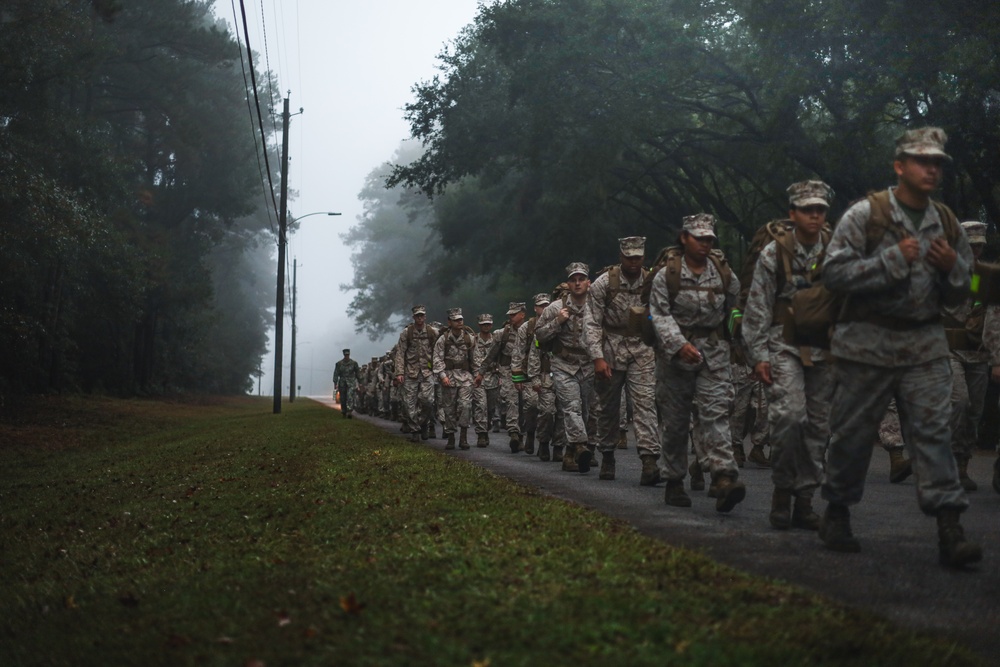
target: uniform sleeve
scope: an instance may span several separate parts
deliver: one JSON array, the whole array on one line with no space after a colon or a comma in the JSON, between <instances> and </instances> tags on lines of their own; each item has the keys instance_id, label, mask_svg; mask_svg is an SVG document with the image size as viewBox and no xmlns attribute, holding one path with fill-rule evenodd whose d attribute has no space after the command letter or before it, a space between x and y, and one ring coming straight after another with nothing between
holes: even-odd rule
<instances>
[{"instance_id":1,"label":"uniform sleeve","mask_svg":"<svg viewBox=\"0 0 1000 667\"><path fill-rule=\"evenodd\" d=\"M406 329L400 334L396 350L394 362L395 372L395 376L405 376L405 357L407 340L406 339Z\"/></svg>"},{"instance_id":2,"label":"uniform sleeve","mask_svg":"<svg viewBox=\"0 0 1000 667\"><path fill-rule=\"evenodd\" d=\"M768 340L777 294L776 268L777 264L777 244L773 241L762 250L755 267L742 323L742 333L751 366L761 362L769 362Z\"/></svg>"},{"instance_id":3,"label":"uniform sleeve","mask_svg":"<svg viewBox=\"0 0 1000 667\"><path fill-rule=\"evenodd\" d=\"M516 330L515 342L511 357L511 370L514 375L523 373L525 361L525 349L527 345L527 334L528 326L523 324Z\"/></svg>"},{"instance_id":4,"label":"uniform sleeve","mask_svg":"<svg viewBox=\"0 0 1000 667\"><path fill-rule=\"evenodd\" d=\"M875 253L870 257L865 257L866 227L871 214L870 202L863 200L846 211L836 226L827 251L822 273L824 283L830 290L844 292L865 292L883 289L905 278L909 273L909 266L897 244L893 244Z\"/></svg>"},{"instance_id":5,"label":"uniform sleeve","mask_svg":"<svg viewBox=\"0 0 1000 667\"><path fill-rule=\"evenodd\" d=\"M587 350L589 359L593 361L604 357L603 344L603 332L604 310L609 281L607 272L597 278L591 285L589 291L589 297L583 313L583 345Z\"/></svg>"},{"instance_id":6,"label":"uniform sleeve","mask_svg":"<svg viewBox=\"0 0 1000 667\"><path fill-rule=\"evenodd\" d=\"M659 270L655 276L651 285L650 302L650 318L653 324L659 346L669 357L673 356L688 342L681 333L679 326L671 313L669 299L669 292L667 287L665 270Z\"/></svg>"},{"instance_id":7,"label":"uniform sleeve","mask_svg":"<svg viewBox=\"0 0 1000 667\"><path fill-rule=\"evenodd\" d=\"M445 360L444 356L445 350L445 334L439 337L434 345L432 357L432 373L436 376L440 377L445 371Z\"/></svg>"},{"instance_id":8,"label":"uniform sleeve","mask_svg":"<svg viewBox=\"0 0 1000 667\"><path fill-rule=\"evenodd\" d=\"M548 306L546 308L539 317L536 327L535 334L539 341L546 342L557 336L559 332L561 325L558 321L557 316L562 307L562 299L555 301Z\"/></svg>"}]
</instances>

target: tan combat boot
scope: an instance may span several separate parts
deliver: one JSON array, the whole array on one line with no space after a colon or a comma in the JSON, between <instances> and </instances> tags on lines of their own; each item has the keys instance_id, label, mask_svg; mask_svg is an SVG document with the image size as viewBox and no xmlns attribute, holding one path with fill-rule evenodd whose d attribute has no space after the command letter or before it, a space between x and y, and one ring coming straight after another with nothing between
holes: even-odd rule
<instances>
[{"instance_id":1,"label":"tan combat boot","mask_svg":"<svg viewBox=\"0 0 1000 667\"><path fill-rule=\"evenodd\" d=\"M526 435L526 439L523 447L523 451L529 455L533 455L535 450L535 431L528 431Z\"/></svg>"},{"instance_id":2,"label":"tan combat boot","mask_svg":"<svg viewBox=\"0 0 1000 667\"><path fill-rule=\"evenodd\" d=\"M688 470L690 477L690 486L692 491L703 491L705 488L705 482L703 472L697 459L695 458L689 466Z\"/></svg>"},{"instance_id":3,"label":"tan combat boot","mask_svg":"<svg viewBox=\"0 0 1000 667\"><path fill-rule=\"evenodd\" d=\"M658 456L651 454L644 454L640 456L642 464L642 468L639 482L641 486L655 486L660 480L660 473L658 465Z\"/></svg>"},{"instance_id":4,"label":"tan combat boot","mask_svg":"<svg viewBox=\"0 0 1000 667\"><path fill-rule=\"evenodd\" d=\"M780 530L786 530L790 528L792 524L792 516L791 503L792 491L789 489L783 489L775 487L773 491L771 507L769 518L771 526Z\"/></svg>"},{"instance_id":5,"label":"tan combat boot","mask_svg":"<svg viewBox=\"0 0 1000 667\"><path fill-rule=\"evenodd\" d=\"M608 451L602 451L602 460L599 475L599 480L614 480L616 471L615 458L615 453L612 449Z\"/></svg>"},{"instance_id":6,"label":"tan combat boot","mask_svg":"<svg viewBox=\"0 0 1000 667\"><path fill-rule=\"evenodd\" d=\"M509 433L509 445L511 453L518 453L521 448L521 442L520 433L516 432Z\"/></svg>"},{"instance_id":7,"label":"tan combat boot","mask_svg":"<svg viewBox=\"0 0 1000 667\"><path fill-rule=\"evenodd\" d=\"M471 449L468 440L468 427L460 427L460 431L459 448L465 450Z\"/></svg>"},{"instance_id":8,"label":"tan combat boot","mask_svg":"<svg viewBox=\"0 0 1000 667\"><path fill-rule=\"evenodd\" d=\"M489 437L487 432L477 433L477 447L484 448L489 446Z\"/></svg>"},{"instance_id":9,"label":"tan combat boot","mask_svg":"<svg viewBox=\"0 0 1000 667\"><path fill-rule=\"evenodd\" d=\"M956 459L958 465L959 479L963 489L968 492L976 491L978 487L977 483L968 476L968 468L969 458L964 458L960 460Z\"/></svg>"},{"instance_id":10,"label":"tan combat boot","mask_svg":"<svg viewBox=\"0 0 1000 667\"><path fill-rule=\"evenodd\" d=\"M569 444L564 447L564 453L562 459L562 470L569 472L579 472L579 467L576 461L576 445Z\"/></svg>"},{"instance_id":11,"label":"tan combat boot","mask_svg":"<svg viewBox=\"0 0 1000 667\"><path fill-rule=\"evenodd\" d=\"M850 524L850 515L849 508L845 505L829 503L819 525L819 537L827 548L836 551L848 553L856 553L861 551L861 546L853 535Z\"/></svg>"},{"instance_id":12,"label":"tan combat boot","mask_svg":"<svg viewBox=\"0 0 1000 667\"><path fill-rule=\"evenodd\" d=\"M819 529L820 519L819 515L814 512L811 503L812 498L807 496L796 496L794 507L792 514L792 527L802 529L815 531Z\"/></svg>"},{"instance_id":13,"label":"tan combat boot","mask_svg":"<svg viewBox=\"0 0 1000 667\"><path fill-rule=\"evenodd\" d=\"M771 462L765 454L762 445L754 445L747 457L747 460L759 466L768 468L771 467Z\"/></svg>"},{"instance_id":14,"label":"tan combat boot","mask_svg":"<svg viewBox=\"0 0 1000 667\"><path fill-rule=\"evenodd\" d=\"M447 438L447 442L445 448L447 450L455 450L455 434L452 432L445 434Z\"/></svg>"},{"instance_id":15,"label":"tan combat boot","mask_svg":"<svg viewBox=\"0 0 1000 667\"><path fill-rule=\"evenodd\" d=\"M904 447L896 447L888 450L890 458L890 482L894 484L900 483L909 477L912 473L912 462L904 456Z\"/></svg>"},{"instance_id":16,"label":"tan combat boot","mask_svg":"<svg viewBox=\"0 0 1000 667\"><path fill-rule=\"evenodd\" d=\"M718 489L718 494L716 500L716 508L717 512L726 513L730 511L740 502L745 498L746 490L744 484L726 474L719 475L714 485Z\"/></svg>"},{"instance_id":17,"label":"tan combat boot","mask_svg":"<svg viewBox=\"0 0 1000 667\"><path fill-rule=\"evenodd\" d=\"M621 429L619 436L616 447L623 450L628 448L627 439L627 431Z\"/></svg>"},{"instance_id":18,"label":"tan combat boot","mask_svg":"<svg viewBox=\"0 0 1000 667\"><path fill-rule=\"evenodd\" d=\"M575 458L579 472L582 474L588 473L590 468L590 464L593 458L594 453L590 447L585 443L580 443L575 446Z\"/></svg>"},{"instance_id":19,"label":"tan combat boot","mask_svg":"<svg viewBox=\"0 0 1000 667\"><path fill-rule=\"evenodd\" d=\"M538 454L539 460L545 462L550 461L551 457L549 443L544 441L539 443Z\"/></svg>"},{"instance_id":20,"label":"tan combat boot","mask_svg":"<svg viewBox=\"0 0 1000 667\"><path fill-rule=\"evenodd\" d=\"M942 565L956 568L960 568L968 564L979 562L983 556L980 546L966 541L963 528L959 522L959 510L948 508L943 508L937 511L937 520L939 536L940 561Z\"/></svg>"},{"instance_id":21,"label":"tan combat boot","mask_svg":"<svg viewBox=\"0 0 1000 667\"><path fill-rule=\"evenodd\" d=\"M692 503L691 499L684 490L683 479L678 480L667 480L665 488L665 495L664 500L666 505L677 507L691 507Z\"/></svg>"}]
</instances>

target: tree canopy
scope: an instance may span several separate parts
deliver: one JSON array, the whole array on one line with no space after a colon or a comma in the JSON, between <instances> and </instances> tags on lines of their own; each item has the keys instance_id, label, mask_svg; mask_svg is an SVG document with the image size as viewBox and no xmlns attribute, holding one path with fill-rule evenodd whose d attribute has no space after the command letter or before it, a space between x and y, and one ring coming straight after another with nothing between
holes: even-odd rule
<instances>
[{"instance_id":1,"label":"tree canopy","mask_svg":"<svg viewBox=\"0 0 1000 667\"><path fill-rule=\"evenodd\" d=\"M938 0L712 0L496 0L483 4L476 19L440 56L441 74L414 87L414 99L404 110L413 135L427 148L414 162L396 165L387 183L415 188L432 197L457 195L461 202L439 208L436 222L448 265L474 275L478 258L487 257L491 276L516 269L529 277L550 277L570 259L614 260L617 236L643 234L655 245L672 241L684 215L705 211L716 214L735 248L762 223L787 211L786 186L811 177L825 180L837 191L834 214L862 195L890 184L893 141L906 127L941 125L952 138L947 147L954 160L946 175L942 197L961 217L998 221L1000 211L1000 4L979 0L956 5Z\"/></svg>"},{"instance_id":2,"label":"tree canopy","mask_svg":"<svg viewBox=\"0 0 1000 667\"><path fill-rule=\"evenodd\" d=\"M123 393L189 389L244 392L265 348L269 300L257 280L263 270L273 275L268 218L259 208L260 178L255 146L261 140L247 116L247 90L242 73L240 47L211 13L211 2L169 0L123 3L100 0L13 0L0 9L0 263L0 344L7 352L0 363L0 394L14 391L95 390Z\"/></svg>"}]
</instances>

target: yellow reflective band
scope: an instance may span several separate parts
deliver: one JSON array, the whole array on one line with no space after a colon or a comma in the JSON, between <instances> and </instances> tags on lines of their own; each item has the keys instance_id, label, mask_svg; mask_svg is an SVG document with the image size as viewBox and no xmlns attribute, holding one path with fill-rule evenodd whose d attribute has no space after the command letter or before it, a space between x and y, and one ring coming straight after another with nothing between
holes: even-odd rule
<instances>
[{"instance_id":1,"label":"yellow reflective band","mask_svg":"<svg viewBox=\"0 0 1000 667\"><path fill-rule=\"evenodd\" d=\"M970 288L971 292L975 294L979 292L980 286L981 278L979 274L973 274L971 278L970 284Z\"/></svg>"}]
</instances>

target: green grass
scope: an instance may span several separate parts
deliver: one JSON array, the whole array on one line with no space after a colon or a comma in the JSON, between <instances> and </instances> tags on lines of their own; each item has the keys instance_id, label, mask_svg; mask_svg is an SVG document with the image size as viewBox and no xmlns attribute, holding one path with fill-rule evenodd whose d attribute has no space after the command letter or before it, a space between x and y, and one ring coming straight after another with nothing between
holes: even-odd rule
<instances>
[{"instance_id":1,"label":"green grass","mask_svg":"<svg viewBox=\"0 0 1000 667\"><path fill-rule=\"evenodd\" d=\"M943 639L923 637L793 587L747 576L699 555L646 538L622 523L534 491L301 399L270 415L270 399L229 399L196 403L73 398L44 401L18 425L0 424L0 665L301 665L836 665L979 664L973 654Z\"/></svg>"}]
</instances>

